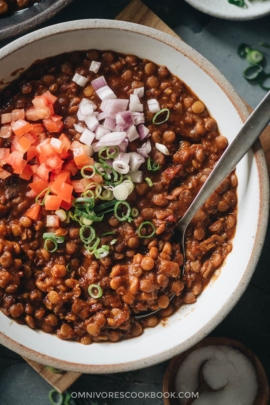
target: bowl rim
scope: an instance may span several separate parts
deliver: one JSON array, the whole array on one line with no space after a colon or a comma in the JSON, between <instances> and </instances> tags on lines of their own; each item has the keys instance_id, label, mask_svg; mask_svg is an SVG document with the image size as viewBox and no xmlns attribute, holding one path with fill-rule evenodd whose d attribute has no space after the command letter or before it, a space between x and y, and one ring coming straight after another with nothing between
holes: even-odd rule
<instances>
[{"instance_id":1,"label":"bowl rim","mask_svg":"<svg viewBox=\"0 0 270 405\"><path fill-rule=\"evenodd\" d=\"M127 371L147 367L162 362L188 349L206 336L223 320L240 298L247 287L261 253L267 228L268 219L269 195L268 173L264 153L258 140L253 147L253 151L258 172L260 193L259 210L259 218L251 254L248 264L237 287L230 298L223 306L223 308L194 335L186 341L169 349L163 349L157 357L153 355L124 363L105 365L88 365L61 360L37 352L16 342L0 332L0 342L12 350L32 360L48 365L70 371L97 374L110 373ZM80 20L58 24L38 30L17 39L0 50L0 60L33 42L46 37L61 33L68 33L75 31L98 29L116 29L146 35L167 45L184 54L208 74L218 85L227 96L233 105L241 119L244 123L249 114L242 100L224 76L208 61L196 51L179 39L155 29L132 23L112 20L92 19L88 20Z\"/></svg>"},{"instance_id":2,"label":"bowl rim","mask_svg":"<svg viewBox=\"0 0 270 405\"><path fill-rule=\"evenodd\" d=\"M63 8L74 0L54 0L54 2L48 6L44 10L38 11L38 3L34 4L31 8L35 7L36 13L29 18L27 18L28 8L22 10L18 13L23 13L21 21L18 22L16 21L10 25L6 25L4 20L3 28L0 25L0 30L1 40L7 39L18 35L28 31L32 26L32 28L44 22L60 11ZM8 19L18 15L16 12L6 19Z\"/></svg>"}]
</instances>

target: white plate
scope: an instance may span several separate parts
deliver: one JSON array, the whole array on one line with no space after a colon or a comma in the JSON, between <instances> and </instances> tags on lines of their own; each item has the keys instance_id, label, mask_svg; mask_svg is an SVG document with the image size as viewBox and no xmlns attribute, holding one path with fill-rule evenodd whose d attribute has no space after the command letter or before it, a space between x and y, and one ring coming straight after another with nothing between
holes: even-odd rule
<instances>
[{"instance_id":1,"label":"white plate","mask_svg":"<svg viewBox=\"0 0 270 405\"><path fill-rule=\"evenodd\" d=\"M270 0L255 0L251 2L250 0L245 0L248 8L242 8L228 3L228 0L184 0L188 3L197 9L207 14L217 17L225 19L234 20L246 20L255 19L270 14Z\"/></svg>"}]
</instances>

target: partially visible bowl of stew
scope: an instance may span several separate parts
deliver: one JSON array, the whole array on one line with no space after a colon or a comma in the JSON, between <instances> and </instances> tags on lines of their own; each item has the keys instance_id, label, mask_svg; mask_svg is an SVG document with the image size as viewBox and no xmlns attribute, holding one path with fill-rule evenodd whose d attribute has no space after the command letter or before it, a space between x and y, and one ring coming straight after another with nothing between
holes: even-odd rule
<instances>
[{"instance_id":1,"label":"partially visible bowl of stew","mask_svg":"<svg viewBox=\"0 0 270 405\"><path fill-rule=\"evenodd\" d=\"M29 31L48 19L52 17L63 8L69 4L73 0L0 0L0 35L1 39L13 37L23 33Z\"/></svg>"},{"instance_id":2,"label":"partially visible bowl of stew","mask_svg":"<svg viewBox=\"0 0 270 405\"><path fill-rule=\"evenodd\" d=\"M129 370L157 363L183 351L200 340L217 325L237 301L245 289L257 263L265 233L268 204L267 172L262 150L259 144L240 162L235 171L228 176L195 216L187 234L185 275L181 272L183 256L173 228L183 214L247 116L246 110L239 97L218 71L200 55L181 42L155 30L124 22L92 20L57 25L28 35L4 48L0 54L0 63L2 75L0 113L1 117L0 226L1 241L0 270L1 342L28 357L46 364L76 371L100 373ZM140 319L140 314L158 309L159 313ZM250 253L243 255L241 248L245 243ZM17 73L10 72L10 65Z\"/></svg>"}]
</instances>

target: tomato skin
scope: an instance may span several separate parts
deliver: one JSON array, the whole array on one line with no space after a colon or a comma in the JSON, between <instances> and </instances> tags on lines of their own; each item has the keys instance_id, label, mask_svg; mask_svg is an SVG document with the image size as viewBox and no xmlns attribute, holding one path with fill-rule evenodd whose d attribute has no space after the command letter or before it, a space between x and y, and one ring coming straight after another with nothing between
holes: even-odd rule
<instances>
[{"instance_id":1,"label":"tomato skin","mask_svg":"<svg viewBox=\"0 0 270 405\"><path fill-rule=\"evenodd\" d=\"M52 169L60 169L62 166L64 161L57 156L58 155L53 155L55 156L48 156L46 161L46 165L48 166Z\"/></svg>"},{"instance_id":2,"label":"tomato skin","mask_svg":"<svg viewBox=\"0 0 270 405\"><path fill-rule=\"evenodd\" d=\"M25 215L31 219L35 221L39 219L40 215L40 212L41 208L40 204L36 203L35 203L26 211Z\"/></svg>"},{"instance_id":3,"label":"tomato skin","mask_svg":"<svg viewBox=\"0 0 270 405\"><path fill-rule=\"evenodd\" d=\"M46 195L45 198L45 209L50 211L54 211L59 209L62 201L61 198L58 197L53 195Z\"/></svg>"}]
</instances>

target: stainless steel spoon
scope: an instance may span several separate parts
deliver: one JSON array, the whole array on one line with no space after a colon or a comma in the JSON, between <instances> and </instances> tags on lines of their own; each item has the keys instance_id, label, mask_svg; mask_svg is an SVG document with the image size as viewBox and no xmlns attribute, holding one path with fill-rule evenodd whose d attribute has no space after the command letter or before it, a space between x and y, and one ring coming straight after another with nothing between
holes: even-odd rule
<instances>
[{"instance_id":1,"label":"stainless steel spoon","mask_svg":"<svg viewBox=\"0 0 270 405\"><path fill-rule=\"evenodd\" d=\"M196 213L205 202L222 182L232 171L260 135L269 122L270 118L270 90L248 118L242 127L239 132L218 161L204 184L184 215L179 221L176 226L177 230L181 235L180 246L184 257L183 272L185 265L185 236L186 230L190 222ZM158 312L160 309L142 313L134 316L138 319L140 319ZM169 298L174 298L174 295Z\"/></svg>"}]
</instances>

